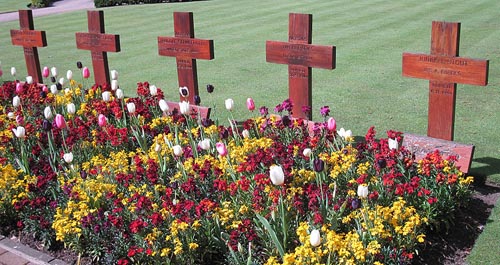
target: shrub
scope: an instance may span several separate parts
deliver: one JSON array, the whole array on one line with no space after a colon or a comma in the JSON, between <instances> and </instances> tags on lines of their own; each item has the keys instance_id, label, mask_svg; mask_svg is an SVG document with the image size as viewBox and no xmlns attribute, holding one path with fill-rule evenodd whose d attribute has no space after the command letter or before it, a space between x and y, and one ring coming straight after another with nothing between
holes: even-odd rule
<instances>
[{"instance_id":1,"label":"shrub","mask_svg":"<svg viewBox=\"0 0 500 265\"><path fill-rule=\"evenodd\" d=\"M34 8L33 7L37 8L46 7L50 5L51 3L51 1L49 0L31 0L31 1L30 7Z\"/></svg>"},{"instance_id":2,"label":"shrub","mask_svg":"<svg viewBox=\"0 0 500 265\"><path fill-rule=\"evenodd\" d=\"M95 7L102 7L120 5L124 5L143 4L157 3L174 2L189 2L192 0L94 0Z\"/></svg>"}]
</instances>

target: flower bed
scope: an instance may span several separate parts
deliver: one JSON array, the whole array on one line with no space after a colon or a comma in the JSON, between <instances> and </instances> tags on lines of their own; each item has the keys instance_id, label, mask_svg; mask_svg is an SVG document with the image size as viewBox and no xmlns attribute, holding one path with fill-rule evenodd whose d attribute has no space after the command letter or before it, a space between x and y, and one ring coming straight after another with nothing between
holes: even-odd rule
<instances>
[{"instance_id":1,"label":"flower bed","mask_svg":"<svg viewBox=\"0 0 500 265\"><path fill-rule=\"evenodd\" d=\"M161 90L147 83L138 83L136 98L123 98L123 92L115 86L85 88L71 79L65 89L54 84L50 90L38 84L7 82L0 89L0 219L6 222L17 222L19 229L32 234L49 248L58 242L97 262L107 264L339 264L409 264L425 241L425 230L450 224L453 211L469 199L472 177L465 177L455 166L455 158L442 158L438 152L430 153L422 161L415 161L411 153L401 146L402 134L394 131L387 132L387 138L376 139L374 127L369 129L363 141L355 142L350 131L336 129L336 123L325 106L320 110L325 120L309 127L303 120L290 119L291 102L286 100L275 108L280 117L270 116L264 106L255 118L223 127L200 117L184 106L180 111L167 109ZM225 107L230 110L234 102L228 100ZM248 106L252 110L255 104L249 99Z\"/></svg>"}]
</instances>

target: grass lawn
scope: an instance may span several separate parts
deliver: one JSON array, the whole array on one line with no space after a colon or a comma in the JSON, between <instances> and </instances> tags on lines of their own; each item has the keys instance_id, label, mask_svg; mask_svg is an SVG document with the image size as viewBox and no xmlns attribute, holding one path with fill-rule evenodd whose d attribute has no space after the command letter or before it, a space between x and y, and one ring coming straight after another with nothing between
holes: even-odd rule
<instances>
[{"instance_id":1,"label":"grass lawn","mask_svg":"<svg viewBox=\"0 0 500 265\"><path fill-rule=\"evenodd\" d=\"M286 98L288 82L286 66L265 62L265 40L288 41L288 12L313 13L313 43L337 46L337 69L332 71L313 69L313 118L319 120L319 107L329 105L339 125L353 130L356 135L364 135L370 126L375 126L380 133L392 129L425 135L427 123L428 81L401 77L401 59L403 51L429 53L431 22L437 20L461 22L460 56L490 59L489 84L486 88L458 84L455 129L455 141L475 144L476 148L471 175L500 183L500 102L500 45L500 0L458 1L337 1L325 0L303 1L249 1L213 0L187 3L161 4L105 8L106 32L120 35L122 52L108 54L111 69L119 70L121 86L132 96L136 82L147 81L162 88L168 99L178 100L178 91L175 59L158 56L157 36L173 36L173 11L194 11L196 38L214 39L215 61L198 60L198 73L202 102L206 106L218 105L215 115L220 117L225 98L232 97L236 103L235 116L242 119L252 116L245 109L245 99L252 96L258 106L266 105L271 108ZM57 66L62 74L67 69L77 70L75 62L80 61L91 67L90 52L76 49L75 32L87 30L86 11L35 18L35 28L47 32L48 47L39 49L41 65ZM19 28L17 21L0 23L0 57L5 73L4 80L10 79L8 68L15 65L20 76L26 75L22 48L11 46L9 29ZM497 207L493 221L485 231L493 236L482 235L471 257L471 263L481 264L483 252L491 250L488 244L496 244L499 232ZM209 96L203 89L208 82L215 85L217 91ZM487 260L499 260L500 251L496 251ZM17 1L5 0L0 4L0 10L5 10L4 2L17 4Z\"/></svg>"},{"instance_id":2,"label":"grass lawn","mask_svg":"<svg viewBox=\"0 0 500 265\"><path fill-rule=\"evenodd\" d=\"M27 0L3 0L1 1L0 2L0 13L11 12L16 11L20 9L25 9L27 8L27 4L31 1Z\"/></svg>"}]
</instances>

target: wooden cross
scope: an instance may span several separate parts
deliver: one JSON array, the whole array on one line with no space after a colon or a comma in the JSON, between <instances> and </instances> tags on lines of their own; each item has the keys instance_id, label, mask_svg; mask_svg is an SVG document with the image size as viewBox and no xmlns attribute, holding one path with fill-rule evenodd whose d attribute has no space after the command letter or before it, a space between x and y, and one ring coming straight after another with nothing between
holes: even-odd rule
<instances>
[{"instance_id":1,"label":"wooden cross","mask_svg":"<svg viewBox=\"0 0 500 265\"><path fill-rule=\"evenodd\" d=\"M93 70L95 83L99 85L110 84L110 76L107 56L107 52L120 52L120 44L119 35L105 34L104 16L103 11L87 11L88 21L88 33L76 32L76 40L77 48L91 51Z\"/></svg>"},{"instance_id":2,"label":"wooden cross","mask_svg":"<svg viewBox=\"0 0 500 265\"><path fill-rule=\"evenodd\" d=\"M187 87L189 91L188 97L181 96L181 101L187 99L191 104L195 103L194 97L199 94L198 87L196 59L201 59L210 60L214 59L214 53L213 40L198 39L194 38L194 29L193 12L174 12L174 27L175 37L158 37L158 43L159 55L164 56L176 57L179 87Z\"/></svg>"},{"instance_id":3,"label":"wooden cross","mask_svg":"<svg viewBox=\"0 0 500 265\"><path fill-rule=\"evenodd\" d=\"M311 45L312 39L312 14L299 14L289 13L289 42L266 41L266 61L274 63L284 64L288 64L289 82L289 97L293 104L293 108L292 112L293 116L311 120L312 116L311 112L305 114L302 110L303 106L312 107L312 81L311 76L312 74L311 67L329 69L335 69L335 61L336 51L334 46Z\"/></svg>"},{"instance_id":4,"label":"wooden cross","mask_svg":"<svg viewBox=\"0 0 500 265\"><path fill-rule=\"evenodd\" d=\"M28 75L32 76L34 81L38 83L43 82L43 79L40 67L38 52L37 47L43 47L47 46L47 42L46 38L45 31L35 31L32 13L32 10L19 10L19 14L20 30L11 30L12 45L23 46Z\"/></svg>"},{"instance_id":5,"label":"wooden cross","mask_svg":"<svg viewBox=\"0 0 500 265\"><path fill-rule=\"evenodd\" d=\"M432 24L431 47L431 54L409 53L403 53L402 68L402 76L426 79L430 80L429 86L428 129L427 136L452 141L454 136L455 105L456 99L456 83L485 86L488 82L488 74L489 60L483 60L458 57L459 51L459 45L460 23L438 22L433 20Z\"/></svg>"}]
</instances>

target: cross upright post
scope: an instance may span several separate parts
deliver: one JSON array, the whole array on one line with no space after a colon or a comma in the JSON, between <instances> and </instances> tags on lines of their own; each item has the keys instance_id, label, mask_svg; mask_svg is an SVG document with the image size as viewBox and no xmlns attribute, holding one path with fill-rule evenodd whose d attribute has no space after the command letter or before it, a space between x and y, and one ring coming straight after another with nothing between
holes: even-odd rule
<instances>
[{"instance_id":1,"label":"cross upright post","mask_svg":"<svg viewBox=\"0 0 500 265\"><path fill-rule=\"evenodd\" d=\"M402 66L402 76L426 79L430 80L429 85L428 126L428 131L427 136L452 141L454 137L455 107L456 103L456 83L475 85L486 86L488 82L488 72L489 60L474 59L459 57L459 45L460 23L440 22L432 21L431 50L431 54L407 53L403 53Z\"/></svg>"},{"instance_id":2,"label":"cross upright post","mask_svg":"<svg viewBox=\"0 0 500 265\"><path fill-rule=\"evenodd\" d=\"M187 87L189 92L187 97L180 96L180 100L183 101L187 100L191 104L195 104L194 96L199 95L198 87L196 59L201 59L210 60L214 59L214 51L213 40L195 39L194 29L193 12L174 12L174 31L175 37L158 37L158 43L159 55L164 56L176 57L179 87Z\"/></svg>"},{"instance_id":3,"label":"cross upright post","mask_svg":"<svg viewBox=\"0 0 500 265\"><path fill-rule=\"evenodd\" d=\"M107 52L120 52L120 44L119 35L105 34L104 14L103 11L91 11L87 11L88 21L88 33L76 32L76 43L78 49L89 50L91 51L93 70L95 83L99 85L110 84L110 78L107 54Z\"/></svg>"},{"instance_id":4,"label":"cross upright post","mask_svg":"<svg viewBox=\"0 0 500 265\"><path fill-rule=\"evenodd\" d=\"M312 119L312 112L303 113L303 107L312 107L312 67L327 69L335 69L335 59L336 53L335 46L312 45L312 14L303 14L289 13L289 42L269 41L266 42L266 61L272 63L287 64L289 76L289 97L293 104L292 116L297 118Z\"/></svg>"},{"instance_id":5,"label":"cross upright post","mask_svg":"<svg viewBox=\"0 0 500 265\"><path fill-rule=\"evenodd\" d=\"M22 46L24 50L24 54L27 68L28 75L32 76L33 80L38 83L42 83L43 79L41 71L37 47L43 47L47 46L47 42L46 38L45 31L35 31L32 13L32 10L19 10L19 14L20 30L10 30L12 43L13 45Z\"/></svg>"}]
</instances>

